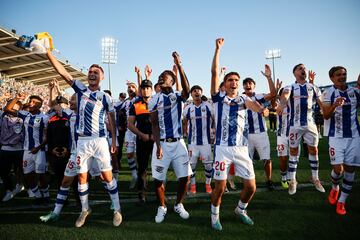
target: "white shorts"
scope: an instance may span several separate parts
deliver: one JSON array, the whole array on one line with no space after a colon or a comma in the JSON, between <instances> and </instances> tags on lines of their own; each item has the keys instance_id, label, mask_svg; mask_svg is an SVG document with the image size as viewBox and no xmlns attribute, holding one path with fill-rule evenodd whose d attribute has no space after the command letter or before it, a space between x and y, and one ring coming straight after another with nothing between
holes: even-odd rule
<instances>
[{"instance_id":1,"label":"white shorts","mask_svg":"<svg viewBox=\"0 0 360 240\"><path fill-rule=\"evenodd\" d=\"M253 166L253 162L249 156L248 147L246 146L241 147L237 146L223 146L215 145L215 160L213 168L214 172L214 176L213 176L215 180L226 180L229 169L231 164L234 163L235 169L235 175L247 180L255 179L255 175Z\"/></svg>"},{"instance_id":2,"label":"white shorts","mask_svg":"<svg viewBox=\"0 0 360 240\"><path fill-rule=\"evenodd\" d=\"M198 160L202 161L204 165L205 164L212 164L213 162L213 155L211 149L211 145L209 144L205 144L207 145L188 145L188 153L190 161L190 164L194 164L196 166Z\"/></svg>"},{"instance_id":3,"label":"white shorts","mask_svg":"<svg viewBox=\"0 0 360 240\"><path fill-rule=\"evenodd\" d=\"M344 165L351 166L360 166L360 137L352 138L339 138L329 137L329 151L330 161L331 165L346 164Z\"/></svg>"},{"instance_id":4,"label":"white shorts","mask_svg":"<svg viewBox=\"0 0 360 240\"><path fill-rule=\"evenodd\" d=\"M279 157L284 156L288 156L289 154L289 138L284 134L280 135L282 136L277 136L277 156Z\"/></svg>"},{"instance_id":5,"label":"white shorts","mask_svg":"<svg viewBox=\"0 0 360 240\"><path fill-rule=\"evenodd\" d=\"M67 164L64 172L64 176L70 177L74 177L78 175L76 161L76 153L71 153L70 157Z\"/></svg>"},{"instance_id":6,"label":"white shorts","mask_svg":"<svg viewBox=\"0 0 360 240\"><path fill-rule=\"evenodd\" d=\"M156 153L157 149L156 142L153 148L151 165L152 167L152 174L153 178L162 181L166 179L167 172L170 165L171 164L174 171L178 179L179 178L186 177L191 175L192 173L191 167L189 161L188 153L183 138L175 142L166 142L160 141L161 146L163 151L163 155L162 159L157 159Z\"/></svg>"},{"instance_id":7,"label":"white shorts","mask_svg":"<svg viewBox=\"0 0 360 240\"><path fill-rule=\"evenodd\" d=\"M23 159L23 170L24 174L27 174L33 172L40 174L42 174L46 172L46 156L45 151L43 151L39 150L36 154L32 154L30 150L24 150Z\"/></svg>"},{"instance_id":8,"label":"white shorts","mask_svg":"<svg viewBox=\"0 0 360 240\"><path fill-rule=\"evenodd\" d=\"M125 135L125 147L126 153L131 153L135 152L136 148L136 134L135 134L128 129L127 128Z\"/></svg>"},{"instance_id":9,"label":"white shorts","mask_svg":"<svg viewBox=\"0 0 360 240\"><path fill-rule=\"evenodd\" d=\"M77 145L77 154L76 161L78 173L83 173L88 172L95 163L97 164L101 172L110 171L112 170L111 159L110 153L108 145L106 138L96 138L92 139L84 138L79 138Z\"/></svg>"},{"instance_id":10,"label":"white shorts","mask_svg":"<svg viewBox=\"0 0 360 240\"><path fill-rule=\"evenodd\" d=\"M298 147L300 143L302 138L303 138L305 143L309 146L316 147L318 146L319 138L317 128L315 124L310 124L307 126L299 127L295 127L291 126L290 128L289 135L289 144L290 148L296 148Z\"/></svg>"},{"instance_id":11,"label":"white shorts","mask_svg":"<svg viewBox=\"0 0 360 240\"><path fill-rule=\"evenodd\" d=\"M253 157L255 150L257 151L261 160L269 160L270 158L270 145L269 138L267 132L263 132L261 133L253 134L249 134L248 137L248 149L250 158L253 159Z\"/></svg>"}]
</instances>

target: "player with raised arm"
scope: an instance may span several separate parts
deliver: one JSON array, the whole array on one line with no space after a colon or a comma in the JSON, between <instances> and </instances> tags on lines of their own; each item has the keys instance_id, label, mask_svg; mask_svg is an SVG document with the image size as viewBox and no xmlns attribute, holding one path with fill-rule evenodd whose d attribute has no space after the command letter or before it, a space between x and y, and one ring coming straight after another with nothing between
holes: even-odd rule
<instances>
[{"instance_id":1,"label":"player with raised arm","mask_svg":"<svg viewBox=\"0 0 360 240\"><path fill-rule=\"evenodd\" d=\"M347 78L347 70L341 66L335 66L330 69L329 76L334 85L323 92L323 109L325 121L325 127L328 131L327 134L329 141L329 148L330 162L332 166L331 176L332 186L328 198L330 205L336 205L336 213L342 215L346 215L345 203L354 183L355 173L355 169L360 166L360 152L359 148L360 144L360 130L358 118L358 107L360 103L360 91L356 88L348 86L346 82ZM338 198L340 190L339 185L343 177L340 198Z\"/></svg>"},{"instance_id":2,"label":"player with raised arm","mask_svg":"<svg viewBox=\"0 0 360 240\"><path fill-rule=\"evenodd\" d=\"M256 186L255 175L252 161L249 156L248 147L248 128L246 122L246 109L250 109L256 112L262 112L264 108L258 103L253 101L245 95L239 95L238 92L240 77L237 72L230 72L224 76L224 81L226 92L225 96L216 90L219 85L219 59L220 51L224 43L224 39L220 38L216 40L216 46L212 64L211 93L214 104L216 133L214 172L215 187L212 192L211 199L211 226L216 230L222 230L222 226L219 217L221 200L226 186L227 176L231 163L234 163L235 169L235 175L241 177L243 180L244 187L240 194L240 199L235 209L235 214L238 215L243 223L249 225L255 224L247 214L246 209L256 190Z\"/></svg>"},{"instance_id":3,"label":"player with raised arm","mask_svg":"<svg viewBox=\"0 0 360 240\"><path fill-rule=\"evenodd\" d=\"M320 99L321 93L318 87L306 81L307 74L305 66L302 64L297 64L293 69L293 73L296 79L295 83L289 86L285 87L281 96L279 105L277 110L278 114L282 114L283 109L287 107L290 118L289 143L290 148L290 152L288 174L289 179L290 179L288 191L290 195L295 194L297 186L296 175L297 164L299 159L298 150L300 141L303 137L305 143L308 145L309 161L312 175L312 181L316 189L321 192L326 192L319 179L318 172L319 165L318 152L318 146L319 138L317 128L313 116L313 105L317 102L321 107L321 103Z\"/></svg>"},{"instance_id":4,"label":"player with raised arm","mask_svg":"<svg viewBox=\"0 0 360 240\"><path fill-rule=\"evenodd\" d=\"M75 224L76 228L84 225L87 217L91 212L88 201L88 194L89 190L88 181L88 172L93 162L96 161L100 169L102 177L106 183L108 192L114 207L113 226L120 226L122 219L117 185L117 181L113 179L110 152L115 154L116 146L115 111L111 100L107 94L100 90L100 83L104 77L103 69L99 65L95 64L91 65L89 69L87 78L89 86L87 87L79 81L74 79L57 60L48 48L47 56L54 68L62 77L74 90L77 95L78 105L78 110L76 122L76 130L78 135L76 161L78 173L79 183L78 188L82 207L82 211ZM105 114L108 114L111 129L112 139L111 150L109 151L108 143L106 139Z\"/></svg>"},{"instance_id":5,"label":"player with raised arm","mask_svg":"<svg viewBox=\"0 0 360 240\"><path fill-rule=\"evenodd\" d=\"M274 190L274 186L272 180L272 162L270 158L270 144L269 137L267 133L265 118L263 114L247 109L247 123L249 127L249 145L248 145L250 157L254 160L254 155L255 149L258 153L260 158L263 162L265 172L266 176L266 185L269 190ZM263 105L272 100L276 95L276 91L275 86L271 77L271 71L269 66L265 64L265 72L260 71L267 79L270 92L266 94L256 94L254 90L256 85L255 81L251 78L245 78L243 81L243 88L247 96L253 100Z\"/></svg>"},{"instance_id":6,"label":"player with raised arm","mask_svg":"<svg viewBox=\"0 0 360 240\"><path fill-rule=\"evenodd\" d=\"M173 86L176 81L176 75L170 70L166 70L160 74L158 82L161 87L161 92L152 97L148 105L150 113L150 117L152 126L152 132L154 140L154 144L152 156L152 175L154 179L156 196L159 202L159 205L155 219L155 223L161 223L164 219L167 212L167 208L165 202L165 190L163 182L166 178L169 166L172 165L179 182L176 201L174 211L179 214L182 219L189 219L189 214L185 209L182 203L186 192L189 177L192 173L189 162L188 153L183 139L182 124L182 103L188 99L190 89L189 84L180 60L178 53L173 52L174 63L177 65L181 81L182 89L181 93L173 91Z\"/></svg>"}]
</instances>

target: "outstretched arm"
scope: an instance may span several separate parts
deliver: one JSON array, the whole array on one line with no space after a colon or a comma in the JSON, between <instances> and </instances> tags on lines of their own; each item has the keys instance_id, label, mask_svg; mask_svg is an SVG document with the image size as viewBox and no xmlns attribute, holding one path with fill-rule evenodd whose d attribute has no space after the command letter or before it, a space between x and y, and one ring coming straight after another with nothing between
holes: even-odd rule
<instances>
[{"instance_id":1,"label":"outstretched arm","mask_svg":"<svg viewBox=\"0 0 360 240\"><path fill-rule=\"evenodd\" d=\"M187 99L189 98L190 87L189 84L187 77L181 64L181 62L179 54L177 52L173 52L172 55L174 59L174 62L178 69L181 81L182 92L181 93L182 98L186 100Z\"/></svg>"},{"instance_id":2,"label":"outstretched arm","mask_svg":"<svg viewBox=\"0 0 360 240\"><path fill-rule=\"evenodd\" d=\"M135 66L135 72L137 75L137 79L139 89L140 87L142 82L141 69L139 67ZM138 96L141 96L141 91L138 91Z\"/></svg>"},{"instance_id":3,"label":"outstretched arm","mask_svg":"<svg viewBox=\"0 0 360 240\"><path fill-rule=\"evenodd\" d=\"M270 65L265 64L265 72L261 71L262 74L267 78L268 84L270 91L269 93L264 96L264 98L266 101L270 101L271 99L275 98L277 93L276 90L276 89L271 77L271 70L269 66Z\"/></svg>"},{"instance_id":4,"label":"outstretched arm","mask_svg":"<svg viewBox=\"0 0 360 240\"><path fill-rule=\"evenodd\" d=\"M50 50L51 49L47 49L47 53L46 54L50 62L55 69L64 80L71 86L73 83L73 78L70 74L59 61L55 58Z\"/></svg>"},{"instance_id":5,"label":"outstretched arm","mask_svg":"<svg viewBox=\"0 0 360 240\"><path fill-rule=\"evenodd\" d=\"M149 65L146 65L145 68L145 76L147 80L151 80L152 69L151 68Z\"/></svg>"},{"instance_id":6,"label":"outstretched arm","mask_svg":"<svg viewBox=\"0 0 360 240\"><path fill-rule=\"evenodd\" d=\"M211 72L211 89L210 94L213 95L217 93L217 90L219 86L219 65L220 51L224 43L224 38L220 38L216 39L216 46L214 55L212 63Z\"/></svg>"},{"instance_id":7,"label":"outstretched arm","mask_svg":"<svg viewBox=\"0 0 360 240\"><path fill-rule=\"evenodd\" d=\"M18 100L24 100L26 97L27 96L23 93L18 93L16 97L11 100L5 107L4 110L5 112L13 115L16 116L18 111L13 109L14 105L16 104Z\"/></svg>"},{"instance_id":8,"label":"outstretched arm","mask_svg":"<svg viewBox=\"0 0 360 240\"><path fill-rule=\"evenodd\" d=\"M178 76L178 69L176 64L173 65L173 70L172 70L174 73L176 77L175 88L176 86L176 91L177 91L181 92L182 90L181 84L180 84Z\"/></svg>"}]
</instances>

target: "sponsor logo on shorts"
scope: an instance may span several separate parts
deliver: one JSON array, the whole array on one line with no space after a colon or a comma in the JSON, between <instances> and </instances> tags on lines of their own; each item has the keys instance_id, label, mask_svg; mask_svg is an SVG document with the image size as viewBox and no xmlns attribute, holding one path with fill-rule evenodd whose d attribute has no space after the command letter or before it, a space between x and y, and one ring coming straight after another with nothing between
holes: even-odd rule
<instances>
[{"instance_id":1,"label":"sponsor logo on shorts","mask_svg":"<svg viewBox=\"0 0 360 240\"><path fill-rule=\"evenodd\" d=\"M156 172L161 173L163 172L164 168L165 167L160 166L156 166L155 169Z\"/></svg>"}]
</instances>

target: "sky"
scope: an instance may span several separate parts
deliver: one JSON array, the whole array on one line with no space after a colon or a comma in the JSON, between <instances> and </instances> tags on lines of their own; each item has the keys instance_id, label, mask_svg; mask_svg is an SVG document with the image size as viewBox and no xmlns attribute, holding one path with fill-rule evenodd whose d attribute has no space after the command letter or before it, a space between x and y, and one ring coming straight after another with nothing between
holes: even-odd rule
<instances>
[{"instance_id":1,"label":"sky","mask_svg":"<svg viewBox=\"0 0 360 240\"><path fill-rule=\"evenodd\" d=\"M110 65L113 96L117 96L119 92L126 91L126 80L136 81L135 66L139 66L143 70L147 63L153 68L152 79L155 83L162 70L171 69L173 64L172 52L177 51L180 55L184 69L191 85L201 85L206 96L210 94L211 64L214 52L216 38L223 37L225 41L220 57L220 65L227 67L228 71L238 71L242 78L251 77L256 81L256 92L265 93L269 91L266 79L261 74L265 64L272 66L271 60L265 59L265 51L269 49L281 49L281 58L275 60L275 75L286 85L294 82L292 67L299 63L304 63L307 69L316 72L315 84L322 86L332 84L327 73L332 66L342 65L348 69L348 81L355 81L360 73L360 0L307 0L299 1L277 0L224 0L220 1L208 0L157 1L125 0L118 1L108 0L100 1L86 0L60 1L38 0L27 1L15 0L0 0L0 26L9 30L16 29L18 35L33 35L38 32L48 32L52 35L55 47L60 51L59 58L68 60L73 65L86 69L93 63L101 63L101 38L110 36L118 39L118 63ZM103 90L109 88L108 66L104 64L105 78L101 85Z\"/></svg>"}]
</instances>

